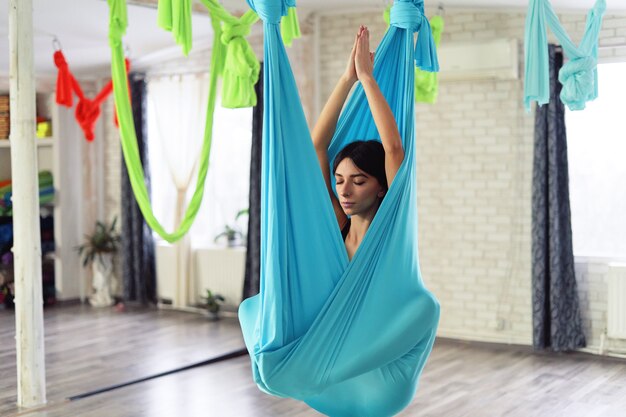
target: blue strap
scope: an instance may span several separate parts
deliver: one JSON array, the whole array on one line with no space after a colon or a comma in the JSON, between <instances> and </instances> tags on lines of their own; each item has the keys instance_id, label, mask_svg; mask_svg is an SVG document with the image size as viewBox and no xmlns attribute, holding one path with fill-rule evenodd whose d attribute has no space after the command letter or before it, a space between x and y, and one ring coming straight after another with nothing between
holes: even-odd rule
<instances>
[{"instance_id":1,"label":"blue strap","mask_svg":"<svg viewBox=\"0 0 626 417\"><path fill-rule=\"evenodd\" d=\"M570 110L584 110L587 101L593 100L598 97L597 74L597 61L598 39L603 15L606 9L605 0L597 0L587 17L585 31L580 46L576 46L565 31L548 0L530 0L526 21L525 44L525 91L524 104L528 112L533 100L542 105L549 102L549 90L548 46L546 30L546 22L561 43L564 51L569 60L561 69L559 73L559 80L563 85L560 97Z\"/></svg>"},{"instance_id":2,"label":"blue strap","mask_svg":"<svg viewBox=\"0 0 626 417\"><path fill-rule=\"evenodd\" d=\"M425 71L434 72L440 71L436 52L436 48L432 34L430 23L424 14L424 4L423 0L396 0L390 10L390 25L409 30L418 31L418 39L415 48L415 65Z\"/></svg>"}]
</instances>

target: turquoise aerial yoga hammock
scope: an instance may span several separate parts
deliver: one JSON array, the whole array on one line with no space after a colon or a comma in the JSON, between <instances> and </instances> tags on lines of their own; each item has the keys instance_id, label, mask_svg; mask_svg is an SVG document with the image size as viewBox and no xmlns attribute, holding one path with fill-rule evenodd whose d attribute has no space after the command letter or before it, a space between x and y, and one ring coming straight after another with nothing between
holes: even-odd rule
<instances>
[{"instance_id":1,"label":"turquoise aerial yoga hammock","mask_svg":"<svg viewBox=\"0 0 626 417\"><path fill-rule=\"evenodd\" d=\"M560 69L558 78L563 86L560 97L564 104L571 110L581 110L585 108L587 102L595 99L598 95L597 59L598 55L598 40L603 15L606 9L605 0L597 0L587 17L585 32L579 47L574 44L562 26L549 1L550 0L530 0L526 19L525 36L525 70L524 103L528 112L533 100L542 105L549 102L549 71L546 23L561 43L564 53L570 60Z\"/></svg>"},{"instance_id":2,"label":"turquoise aerial yoga hammock","mask_svg":"<svg viewBox=\"0 0 626 417\"><path fill-rule=\"evenodd\" d=\"M335 417L350 416L392 416L410 403L416 391L418 380L433 346L440 313L438 300L424 287L419 266L417 240L417 212L414 101L414 64L427 71L438 71L438 63L430 26L423 13L423 1L396 0L391 11L391 26L380 43L375 56L374 75L394 114L402 137L405 158L353 259L349 260L310 136L295 82L277 24L295 0L247 0L264 22L264 128L262 150L261 264L260 293L241 302L239 315L245 342L251 358L253 378L261 390L273 395L301 400L322 413ZM359 138L380 140L362 86L358 84L341 115L328 151L330 166L340 149ZM417 46L414 50L414 31L419 31Z\"/></svg>"}]
</instances>

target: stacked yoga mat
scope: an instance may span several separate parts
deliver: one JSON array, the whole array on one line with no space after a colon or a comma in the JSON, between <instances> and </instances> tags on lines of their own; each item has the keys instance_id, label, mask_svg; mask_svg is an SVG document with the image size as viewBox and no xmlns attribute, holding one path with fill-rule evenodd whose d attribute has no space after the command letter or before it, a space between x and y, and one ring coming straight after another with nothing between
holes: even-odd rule
<instances>
[{"instance_id":1,"label":"stacked yoga mat","mask_svg":"<svg viewBox=\"0 0 626 417\"><path fill-rule=\"evenodd\" d=\"M40 205L46 205L52 203L54 196L53 178L51 172L47 171L41 171L39 174L39 193ZM12 184L11 180L6 180L4 181L0 181L0 216L12 216Z\"/></svg>"}]
</instances>

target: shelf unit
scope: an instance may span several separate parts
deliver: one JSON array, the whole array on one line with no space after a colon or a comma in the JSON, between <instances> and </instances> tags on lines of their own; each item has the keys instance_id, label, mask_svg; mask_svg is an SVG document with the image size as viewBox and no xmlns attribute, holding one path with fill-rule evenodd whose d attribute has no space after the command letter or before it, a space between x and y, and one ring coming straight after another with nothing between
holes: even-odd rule
<instances>
[{"instance_id":1,"label":"shelf unit","mask_svg":"<svg viewBox=\"0 0 626 417\"><path fill-rule=\"evenodd\" d=\"M54 101L54 92L37 92L37 110L39 115L49 118L52 123L52 137L36 138L38 171L47 170L52 171L55 194L53 206L42 207L42 210L53 210L55 240L54 266L56 297L59 301L84 297L85 270L81 267L79 256L73 248L79 245L83 235L82 194L82 184L81 173L83 169L82 152L82 135L74 120L72 109L59 108ZM11 140L0 139L0 180L11 178Z\"/></svg>"},{"instance_id":2,"label":"shelf unit","mask_svg":"<svg viewBox=\"0 0 626 417\"><path fill-rule=\"evenodd\" d=\"M38 147L49 147L53 146L54 142L54 138L50 137L45 137L47 138L36 138L36 142ZM0 148L10 148L11 146L11 141L7 139L0 139Z\"/></svg>"}]
</instances>

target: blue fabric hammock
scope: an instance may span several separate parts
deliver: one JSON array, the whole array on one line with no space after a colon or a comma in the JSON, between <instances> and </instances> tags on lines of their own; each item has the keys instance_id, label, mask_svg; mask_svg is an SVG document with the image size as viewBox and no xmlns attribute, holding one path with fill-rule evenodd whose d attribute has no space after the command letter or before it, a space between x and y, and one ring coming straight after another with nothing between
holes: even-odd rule
<instances>
[{"instance_id":1,"label":"blue fabric hammock","mask_svg":"<svg viewBox=\"0 0 626 417\"><path fill-rule=\"evenodd\" d=\"M396 0L391 12L391 25L377 49L374 66L374 75L396 118L405 151L405 158L353 259L349 261L303 112L296 85L280 34L279 21L295 0L247 0L264 22L264 103L265 109L262 152L261 261L260 293L242 302L239 313L244 339L252 360L253 378L262 391L278 396L296 398L329 416L392 416L411 402L417 387L417 382L432 348L439 320L439 302L423 285L418 260L414 108L414 64L427 71L439 71L430 25L423 13L423 1ZM341 115L328 151L330 166L340 149L359 138L380 140L362 86L358 84ZM420 32L414 53L414 31Z\"/></svg>"},{"instance_id":2,"label":"blue fabric hammock","mask_svg":"<svg viewBox=\"0 0 626 417\"><path fill-rule=\"evenodd\" d=\"M597 0L587 17L584 35L579 47L574 44L562 26L557 16L548 0L530 0L528 8L525 26L525 65L524 102L526 110L530 110L531 103L534 99L540 105L548 103L550 93L548 47L546 24L550 27L552 31L561 44L565 53L569 60L559 71L559 81L563 86L560 95L561 100L571 110L581 110L585 108L587 102L595 99L598 95L597 59L598 55L598 40L603 16L606 9L605 0Z\"/></svg>"}]
</instances>

